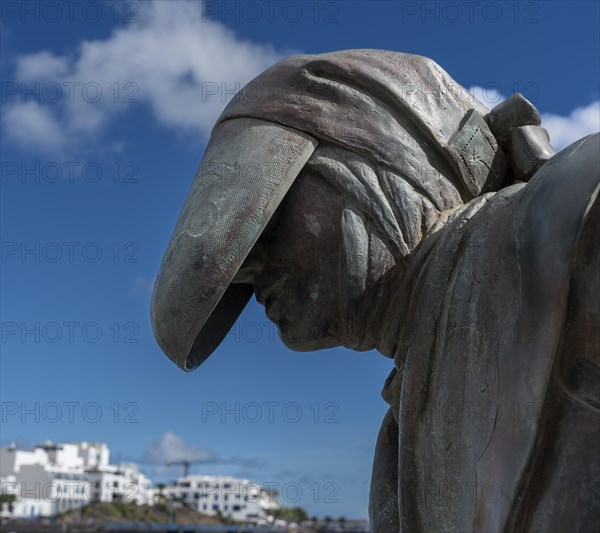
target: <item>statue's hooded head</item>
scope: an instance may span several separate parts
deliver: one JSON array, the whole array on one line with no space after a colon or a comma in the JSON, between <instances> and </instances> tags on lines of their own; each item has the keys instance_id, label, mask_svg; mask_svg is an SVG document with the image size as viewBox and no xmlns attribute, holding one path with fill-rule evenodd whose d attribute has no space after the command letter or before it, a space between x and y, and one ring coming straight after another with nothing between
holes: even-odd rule
<instances>
[{"instance_id":1,"label":"statue's hooded head","mask_svg":"<svg viewBox=\"0 0 600 533\"><path fill-rule=\"evenodd\" d=\"M317 55L289 56L253 80L233 98L217 122L160 268L152 299L152 323L157 341L166 354L186 371L199 366L221 342L254 292L278 327L285 343L301 350L343 345L365 350L349 331L353 305L393 267L400 268L444 212L454 209L486 191L499 190L506 182L505 158L485 120L486 109L432 60L414 55L374 50L354 50ZM274 298L276 289L283 297Z\"/></svg>"}]
</instances>

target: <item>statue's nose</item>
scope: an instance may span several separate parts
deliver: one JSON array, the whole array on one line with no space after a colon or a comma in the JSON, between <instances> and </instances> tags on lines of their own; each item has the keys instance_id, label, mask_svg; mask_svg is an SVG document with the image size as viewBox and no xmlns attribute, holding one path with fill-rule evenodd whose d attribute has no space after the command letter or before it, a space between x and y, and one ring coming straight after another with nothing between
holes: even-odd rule
<instances>
[{"instance_id":1,"label":"statue's nose","mask_svg":"<svg viewBox=\"0 0 600 533\"><path fill-rule=\"evenodd\" d=\"M254 292L254 280L263 264L263 247L257 244L290 187L315 149L318 141L303 133L271 122L250 118L239 118L225 121L214 128L199 171L196 175L162 262L155 284L151 306L151 322L156 339L163 352L184 370L191 370L204 362L223 340ZM263 162L275 162L264 169Z\"/></svg>"}]
</instances>

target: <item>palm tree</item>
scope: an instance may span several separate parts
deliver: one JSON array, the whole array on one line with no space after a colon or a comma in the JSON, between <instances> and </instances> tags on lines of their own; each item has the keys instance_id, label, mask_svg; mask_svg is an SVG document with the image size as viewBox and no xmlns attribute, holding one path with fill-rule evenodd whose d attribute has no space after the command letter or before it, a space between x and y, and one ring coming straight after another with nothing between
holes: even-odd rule
<instances>
[{"instance_id":1,"label":"palm tree","mask_svg":"<svg viewBox=\"0 0 600 533\"><path fill-rule=\"evenodd\" d=\"M157 485L158 493L153 504L153 505L157 507L160 511L170 515L170 507L168 504L167 498L164 492L166 485L165 483L158 483Z\"/></svg>"},{"instance_id":2,"label":"palm tree","mask_svg":"<svg viewBox=\"0 0 600 533\"><path fill-rule=\"evenodd\" d=\"M14 494L10 494L2 493L4 494L0 494L0 509L4 508L4 504L7 504L7 509L9 513L12 513L14 509L14 505L13 505L16 499L16 495Z\"/></svg>"}]
</instances>

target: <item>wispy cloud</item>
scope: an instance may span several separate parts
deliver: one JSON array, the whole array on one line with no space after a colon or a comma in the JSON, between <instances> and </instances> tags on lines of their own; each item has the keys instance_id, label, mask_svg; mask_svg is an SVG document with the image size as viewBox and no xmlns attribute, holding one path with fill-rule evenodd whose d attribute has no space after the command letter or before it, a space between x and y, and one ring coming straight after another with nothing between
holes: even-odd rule
<instances>
[{"instance_id":1,"label":"wispy cloud","mask_svg":"<svg viewBox=\"0 0 600 533\"><path fill-rule=\"evenodd\" d=\"M222 457L213 451L194 443L190 443L180 436L173 432L167 431L158 439L150 444L139 458L132 459L149 467L156 476L175 476L183 474L182 467L178 464L169 467L168 463L177 463L188 460L191 464L190 472L194 469L194 465L237 465L249 469L257 469L266 467L266 462L260 458L242 456Z\"/></svg>"},{"instance_id":2,"label":"wispy cloud","mask_svg":"<svg viewBox=\"0 0 600 533\"><path fill-rule=\"evenodd\" d=\"M63 120L47 107L34 101L32 102L21 102L6 106L3 112L2 121L2 126L8 138L21 149L46 154L62 154L68 145L69 135L63 128Z\"/></svg>"},{"instance_id":3,"label":"wispy cloud","mask_svg":"<svg viewBox=\"0 0 600 533\"><path fill-rule=\"evenodd\" d=\"M45 154L54 154L97 141L108 125L136 105L148 106L154 119L161 125L181 131L207 136L228 99L255 76L278 60L280 56L270 45L241 40L220 22L203 18L201 2L169 1L140 2L139 23L117 27L108 38L81 42L74 54L58 55L46 50L16 57L15 82L29 88L39 84L41 95L38 101L24 101L18 95L5 105L3 124L4 132L9 140L24 149Z\"/></svg>"},{"instance_id":4,"label":"wispy cloud","mask_svg":"<svg viewBox=\"0 0 600 533\"><path fill-rule=\"evenodd\" d=\"M183 461L187 461L203 463L212 463L217 462L217 457L213 452L196 444L187 443L183 438L172 432L167 431L159 439L151 443L142 455L139 461L146 464L163 465L170 462Z\"/></svg>"},{"instance_id":5,"label":"wispy cloud","mask_svg":"<svg viewBox=\"0 0 600 533\"><path fill-rule=\"evenodd\" d=\"M133 281L131 291L131 295L136 296L146 296L150 295L153 289L154 283L154 278L151 278L143 276L136 276Z\"/></svg>"}]
</instances>

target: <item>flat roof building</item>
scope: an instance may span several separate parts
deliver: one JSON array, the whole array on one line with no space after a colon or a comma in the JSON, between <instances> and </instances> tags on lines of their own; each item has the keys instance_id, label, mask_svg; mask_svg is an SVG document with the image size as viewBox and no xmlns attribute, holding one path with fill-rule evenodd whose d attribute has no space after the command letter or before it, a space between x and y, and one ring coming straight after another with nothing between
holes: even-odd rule
<instances>
[{"instance_id":1,"label":"flat roof building","mask_svg":"<svg viewBox=\"0 0 600 533\"><path fill-rule=\"evenodd\" d=\"M166 496L191 507L201 513L209 515L221 515L235 520L259 523L265 523L269 520L268 510L279 508L275 496L264 489L258 483L245 479L240 479L227 476L189 475L178 479L173 485L168 486L163 490Z\"/></svg>"}]
</instances>

